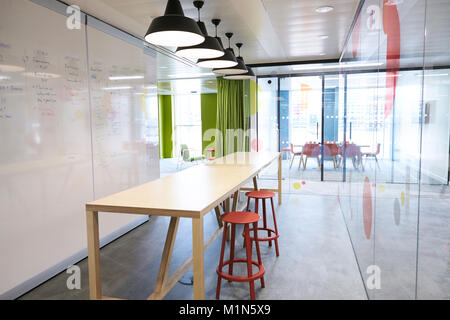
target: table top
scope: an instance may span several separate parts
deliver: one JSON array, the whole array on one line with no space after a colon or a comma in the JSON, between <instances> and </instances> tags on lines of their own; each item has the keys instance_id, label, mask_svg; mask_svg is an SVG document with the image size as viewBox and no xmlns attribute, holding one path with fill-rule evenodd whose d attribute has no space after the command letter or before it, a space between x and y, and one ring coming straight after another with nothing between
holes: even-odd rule
<instances>
[{"instance_id":1,"label":"table top","mask_svg":"<svg viewBox=\"0 0 450 320\"><path fill-rule=\"evenodd\" d=\"M261 151L259 152L236 152L220 158L218 158L206 164L206 166L226 166L239 167L246 166L259 167L263 168L279 157L280 153L278 152L271 152Z\"/></svg>"},{"instance_id":2,"label":"table top","mask_svg":"<svg viewBox=\"0 0 450 320\"><path fill-rule=\"evenodd\" d=\"M138 214L189 217L200 217L215 208L218 201L223 201L245 184L250 179L279 157L279 153L265 152L252 153L240 152L216 159L208 163L196 166L135 187L91 202L86 204L86 210L91 211L126 213Z\"/></svg>"}]
</instances>

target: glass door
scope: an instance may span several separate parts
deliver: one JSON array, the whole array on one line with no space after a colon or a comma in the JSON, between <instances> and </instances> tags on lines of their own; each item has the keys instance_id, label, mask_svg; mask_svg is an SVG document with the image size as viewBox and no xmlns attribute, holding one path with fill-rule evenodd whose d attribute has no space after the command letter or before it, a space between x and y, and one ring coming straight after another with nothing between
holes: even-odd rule
<instances>
[{"instance_id":1,"label":"glass door","mask_svg":"<svg viewBox=\"0 0 450 320\"><path fill-rule=\"evenodd\" d=\"M296 192L306 185L308 181L322 181L321 166L321 149L320 145L322 141L322 100L323 76L300 76L298 77L280 78L280 144L282 151L287 149L290 151L284 152L283 165L284 174L288 177L289 183L289 192Z\"/></svg>"}]
</instances>

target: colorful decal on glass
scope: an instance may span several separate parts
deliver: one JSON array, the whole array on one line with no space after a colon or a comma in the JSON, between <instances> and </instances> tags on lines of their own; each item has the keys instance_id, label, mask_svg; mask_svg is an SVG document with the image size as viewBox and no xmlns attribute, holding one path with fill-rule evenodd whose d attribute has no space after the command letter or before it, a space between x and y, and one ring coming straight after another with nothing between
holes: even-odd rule
<instances>
[{"instance_id":1,"label":"colorful decal on glass","mask_svg":"<svg viewBox=\"0 0 450 320\"><path fill-rule=\"evenodd\" d=\"M304 111L308 109L309 103L309 97L312 90L311 86L310 86L306 84L301 84L300 95L300 110Z\"/></svg>"},{"instance_id":2,"label":"colorful decal on glass","mask_svg":"<svg viewBox=\"0 0 450 320\"><path fill-rule=\"evenodd\" d=\"M397 197L394 201L394 219L396 225L399 225L400 223L400 203Z\"/></svg>"},{"instance_id":3,"label":"colorful decal on glass","mask_svg":"<svg viewBox=\"0 0 450 320\"><path fill-rule=\"evenodd\" d=\"M253 139L251 142L251 148L253 151L257 151L262 150L262 145L261 140L257 139Z\"/></svg>"},{"instance_id":4,"label":"colorful decal on glass","mask_svg":"<svg viewBox=\"0 0 450 320\"><path fill-rule=\"evenodd\" d=\"M388 0L383 0L383 28L387 38L386 67L386 80L385 113L385 119L391 114L395 102L396 90L398 78L398 73L400 65L400 58L401 46L400 42L401 38L400 31L400 22L397 7L397 5Z\"/></svg>"},{"instance_id":5,"label":"colorful decal on glass","mask_svg":"<svg viewBox=\"0 0 450 320\"><path fill-rule=\"evenodd\" d=\"M363 194L363 221L365 234L367 239L370 239L371 235L372 227L372 218L373 214L372 201L372 195L370 179L367 176L364 181Z\"/></svg>"},{"instance_id":6,"label":"colorful decal on glass","mask_svg":"<svg viewBox=\"0 0 450 320\"><path fill-rule=\"evenodd\" d=\"M358 54L360 42L360 38L361 22L361 16L359 16L356 22L353 30L352 39L353 58L356 58Z\"/></svg>"}]
</instances>

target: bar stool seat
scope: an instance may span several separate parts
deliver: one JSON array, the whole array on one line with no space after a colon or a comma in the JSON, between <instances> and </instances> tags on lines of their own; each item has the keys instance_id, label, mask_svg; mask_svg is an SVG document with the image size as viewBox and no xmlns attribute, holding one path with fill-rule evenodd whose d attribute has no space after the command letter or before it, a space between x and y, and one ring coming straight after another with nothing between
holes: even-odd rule
<instances>
[{"instance_id":1,"label":"bar stool seat","mask_svg":"<svg viewBox=\"0 0 450 320\"><path fill-rule=\"evenodd\" d=\"M275 193L270 191L259 190L255 190L255 191L248 192L246 195L250 198L259 199L267 199L275 197Z\"/></svg>"},{"instance_id":2,"label":"bar stool seat","mask_svg":"<svg viewBox=\"0 0 450 320\"><path fill-rule=\"evenodd\" d=\"M261 279L261 287L265 288L264 277L265 270L262 262L259 248L259 244L256 240L255 242L258 261L252 260L252 242L250 239L249 225L253 224L253 228L257 228L257 222L261 219L258 214L250 212L230 212L223 215L221 218L224 223L224 232L222 242L221 253L218 267L217 267L216 271L218 275L218 279L216 295L216 299L219 299L220 295L221 282L222 278L227 280L230 282L249 282L251 299L255 300L255 295L254 280ZM246 242L246 258L234 258L234 249L236 226L238 224L244 224L244 238ZM236 263L247 263L247 276L237 276L233 275L233 265ZM224 251L226 243L228 224L231 224L230 258L224 262ZM258 266L258 271L253 275L252 265ZM221 271L225 265L228 265L228 273ZM253 235L257 240L257 232Z\"/></svg>"},{"instance_id":3,"label":"bar stool seat","mask_svg":"<svg viewBox=\"0 0 450 320\"><path fill-rule=\"evenodd\" d=\"M222 221L227 223L234 224L248 224L257 222L260 220L260 216L258 214L251 212L230 212L225 214L221 217Z\"/></svg>"},{"instance_id":4,"label":"bar stool seat","mask_svg":"<svg viewBox=\"0 0 450 320\"><path fill-rule=\"evenodd\" d=\"M257 230L267 232L267 237L258 237L256 240L255 237L250 236L250 242L257 241L261 242L262 241L269 242L269 246L272 246L272 241L275 241L276 256L279 257L279 252L278 241L279 235L277 227L276 219L273 200L275 196L274 192L260 190L257 190L246 193L248 198L247 205L247 211L249 211L250 199L255 199L255 212L258 213L259 200L261 199L263 206L263 227L257 227ZM272 208L272 212L274 225L274 228L270 228L267 226L266 209L266 199L270 199ZM250 228L249 231L255 233L255 228ZM244 240L244 248L246 244Z\"/></svg>"}]
</instances>

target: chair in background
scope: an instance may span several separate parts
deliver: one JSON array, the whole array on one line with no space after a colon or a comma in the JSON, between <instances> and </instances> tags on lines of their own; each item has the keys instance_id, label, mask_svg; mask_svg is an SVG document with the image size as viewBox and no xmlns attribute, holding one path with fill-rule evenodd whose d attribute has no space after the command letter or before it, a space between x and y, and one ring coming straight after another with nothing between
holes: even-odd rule
<instances>
[{"instance_id":1,"label":"chair in background","mask_svg":"<svg viewBox=\"0 0 450 320\"><path fill-rule=\"evenodd\" d=\"M290 144L291 160L290 166L289 168L291 169L293 162L295 157L298 156L300 157L300 161L299 166L299 168L302 162L303 157L302 156L302 152L295 152L294 150L294 146L291 142Z\"/></svg>"},{"instance_id":2,"label":"chair in background","mask_svg":"<svg viewBox=\"0 0 450 320\"><path fill-rule=\"evenodd\" d=\"M287 153L287 155L286 159L290 159L291 148L290 147L288 148L282 148L281 150L282 154Z\"/></svg>"},{"instance_id":3,"label":"chair in background","mask_svg":"<svg viewBox=\"0 0 450 320\"><path fill-rule=\"evenodd\" d=\"M185 163L189 163L201 161L205 159L205 156L198 152L194 149L190 149L186 144L181 144L180 147L180 155L178 159L177 168L178 169ZM194 156L192 154L199 154Z\"/></svg>"},{"instance_id":4,"label":"chair in background","mask_svg":"<svg viewBox=\"0 0 450 320\"><path fill-rule=\"evenodd\" d=\"M215 149L213 148L209 148L211 149L207 149L205 150L206 152L207 157L209 161L215 160Z\"/></svg>"},{"instance_id":5,"label":"chair in background","mask_svg":"<svg viewBox=\"0 0 450 320\"><path fill-rule=\"evenodd\" d=\"M341 166L342 158L345 162L348 157L352 159L353 168L358 169L360 165L362 169L364 172L364 166L362 162L362 154L360 148L360 147L353 143L350 143L346 142L345 145L345 158L343 153L344 151L343 145L338 148L338 152L340 156L340 158L338 166L339 167Z\"/></svg>"},{"instance_id":6,"label":"chair in background","mask_svg":"<svg viewBox=\"0 0 450 320\"><path fill-rule=\"evenodd\" d=\"M331 159L333 162L334 168L336 171L338 164L338 162L337 157L339 153L337 144L334 142L325 142L324 145L323 154L324 160L329 159Z\"/></svg>"},{"instance_id":7,"label":"chair in background","mask_svg":"<svg viewBox=\"0 0 450 320\"><path fill-rule=\"evenodd\" d=\"M380 153L381 148L381 144L379 142L377 145L377 148L375 152L366 152L362 153L362 156L366 158L366 160L367 162L367 158L374 158L378 167L379 168L380 168L377 157Z\"/></svg>"},{"instance_id":8,"label":"chair in background","mask_svg":"<svg viewBox=\"0 0 450 320\"><path fill-rule=\"evenodd\" d=\"M306 168L308 158L315 158L317 159L318 167L319 171L321 166L319 157L321 154L321 149L319 144L317 143L306 143L303 147L303 153L302 151L303 157L302 156L303 162L303 170L307 169ZM301 162L299 165L300 170L300 166Z\"/></svg>"}]
</instances>

